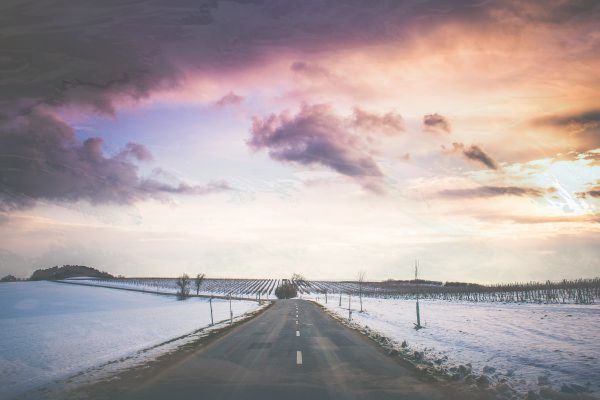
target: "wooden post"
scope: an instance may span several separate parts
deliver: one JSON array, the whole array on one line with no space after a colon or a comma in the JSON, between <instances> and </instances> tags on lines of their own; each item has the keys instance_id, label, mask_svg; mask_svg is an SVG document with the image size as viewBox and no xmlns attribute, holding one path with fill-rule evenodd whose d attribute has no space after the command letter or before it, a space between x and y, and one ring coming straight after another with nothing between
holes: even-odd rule
<instances>
[{"instance_id":1,"label":"wooden post","mask_svg":"<svg viewBox=\"0 0 600 400\"><path fill-rule=\"evenodd\" d=\"M348 316L349 314L348 318L350 322L351 320L351 295L349 292L349 304L348 309L349 313Z\"/></svg>"},{"instance_id":2,"label":"wooden post","mask_svg":"<svg viewBox=\"0 0 600 400\"><path fill-rule=\"evenodd\" d=\"M211 320L211 326L214 325L213 315L212 300L214 298L210 297L209 302L210 306Z\"/></svg>"},{"instance_id":3,"label":"wooden post","mask_svg":"<svg viewBox=\"0 0 600 400\"><path fill-rule=\"evenodd\" d=\"M232 305L231 292L229 295L230 314L230 324L234 323L233 322L233 318Z\"/></svg>"},{"instance_id":4,"label":"wooden post","mask_svg":"<svg viewBox=\"0 0 600 400\"><path fill-rule=\"evenodd\" d=\"M418 260L416 260L415 263L415 282L417 291L416 292L416 312L417 322L415 326L415 329L421 329L422 327L420 323L420 318L419 297L418 276Z\"/></svg>"}]
</instances>

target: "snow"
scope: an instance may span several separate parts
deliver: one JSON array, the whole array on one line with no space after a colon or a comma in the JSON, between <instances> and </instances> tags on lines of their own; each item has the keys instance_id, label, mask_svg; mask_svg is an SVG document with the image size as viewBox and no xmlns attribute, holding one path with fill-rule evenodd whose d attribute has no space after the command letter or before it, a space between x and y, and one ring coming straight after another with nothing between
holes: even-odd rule
<instances>
[{"instance_id":1,"label":"snow","mask_svg":"<svg viewBox=\"0 0 600 400\"><path fill-rule=\"evenodd\" d=\"M421 321L425 329L415 330L415 300L363 298L364 313L360 313L358 298L352 296L352 321L362 326L366 326L395 341L397 346L405 339L411 351L424 351L426 359L441 362L448 367L471 363L475 374L483 374L483 368L494 383L506 378L510 385L519 392L539 389L538 380L550 382L554 389L560 389L562 384L577 384L589 387L597 397L600 390L600 305L546 305L422 301L420 305ZM321 295L317 301L334 313L344 318L348 318L348 296L343 296L340 308L338 296L330 296L327 304ZM496 368L493 373L489 367Z\"/></svg>"},{"instance_id":2,"label":"snow","mask_svg":"<svg viewBox=\"0 0 600 400\"><path fill-rule=\"evenodd\" d=\"M175 297L104 288L47 282L18 282L0 284L0 398L7 398L47 384L56 379L62 379L89 368L120 358L180 336L189 334L210 324L210 311L207 299L195 298L179 301ZM213 299L214 322L229 319L229 301ZM250 301L231 301L234 317L260 308L258 303Z\"/></svg>"}]
</instances>

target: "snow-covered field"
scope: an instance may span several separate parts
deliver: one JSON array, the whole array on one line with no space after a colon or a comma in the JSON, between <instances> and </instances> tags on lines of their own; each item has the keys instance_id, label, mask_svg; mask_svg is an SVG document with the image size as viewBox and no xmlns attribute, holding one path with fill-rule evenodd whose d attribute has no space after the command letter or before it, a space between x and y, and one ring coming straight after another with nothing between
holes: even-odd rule
<instances>
[{"instance_id":1,"label":"snow-covered field","mask_svg":"<svg viewBox=\"0 0 600 400\"><path fill-rule=\"evenodd\" d=\"M441 301L421 301L421 321L426 327L418 331L414 329L415 315L415 301L363 298L363 313L359 312L358 298L352 297L352 321L370 328L395 341L398 348L405 339L411 353L415 351L424 352L425 359L449 369L454 366L471 364L475 376L484 374L495 384L505 379L512 388L521 393L550 386L555 390L561 390L561 386L576 384L593 391L592 395L598 396L600 391L600 305L551 305L447 302ZM318 301L331 311L344 318L348 318L348 299L345 295L339 308L339 296L330 296L327 305L322 295ZM570 386L562 389L569 391Z\"/></svg>"},{"instance_id":2,"label":"snow-covered field","mask_svg":"<svg viewBox=\"0 0 600 400\"><path fill-rule=\"evenodd\" d=\"M192 298L180 302L173 296L158 295L111 289L47 282L17 282L0 284L0 398L4 399L95 366L132 354L138 351L190 333L211 323L208 299ZM214 322L229 319L229 301L213 299ZM258 302L250 301L232 301L234 317L259 308Z\"/></svg>"}]
</instances>

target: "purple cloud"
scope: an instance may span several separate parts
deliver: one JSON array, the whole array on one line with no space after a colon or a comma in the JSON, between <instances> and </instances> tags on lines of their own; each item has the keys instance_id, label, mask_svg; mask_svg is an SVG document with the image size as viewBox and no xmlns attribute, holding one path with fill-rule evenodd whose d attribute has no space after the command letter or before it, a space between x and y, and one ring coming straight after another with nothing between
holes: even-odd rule
<instances>
[{"instance_id":1,"label":"purple cloud","mask_svg":"<svg viewBox=\"0 0 600 400\"><path fill-rule=\"evenodd\" d=\"M20 209L34 206L38 200L57 201L71 201L86 200L94 204L108 203L119 204L128 204L149 198L164 198L165 194L179 193L184 194L205 194L229 189L224 183L212 183L206 186L194 186L181 183L177 185L141 178L138 174L138 168L134 161L143 161L151 159L151 154L143 145L136 143L128 143L123 150L108 158L102 150L103 142L102 138L94 137L81 142L76 138L73 129L52 115L37 111L0 124L0 210Z\"/></svg>"},{"instance_id":2,"label":"purple cloud","mask_svg":"<svg viewBox=\"0 0 600 400\"><path fill-rule=\"evenodd\" d=\"M466 158L480 163L490 169L497 170L499 167L496 161L492 158L482 149L476 145L472 145L466 148L463 143L459 143L455 142L453 145L453 152L459 152Z\"/></svg>"},{"instance_id":3,"label":"purple cloud","mask_svg":"<svg viewBox=\"0 0 600 400\"><path fill-rule=\"evenodd\" d=\"M328 70L316 64L301 61L297 61L291 64L290 69L294 72L305 76L311 78L323 78L328 77L331 75Z\"/></svg>"},{"instance_id":4,"label":"purple cloud","mask_svg":"<svg viewBox=\"0 0 600 400\"><path fill-rule=\"evenodd\" d=\"M222 107L238 105L242 103L244 99L244 97L236 94L234 92L230 92L224 96L219 100L215 103L218 107Z\"/></svg>"},{"instance_id":5,"label":"purple cloud","mask_svg":"<svg viewBox=\"0 0 600 400\"><path fill-rule=\"evenodd\" d=\"M435 113L433 114L428 114L423 117L423 121L424 131L428 132L437 133L451 133L451 127L450 123L447 118L439 114Z\"/></svg>"},{"instance_id":6,"label":"purple cloud","mask_svg":"<svg viewBox=\"0 0 600 400\"><path fill-rule=\"evenodd\" d=\"M283 113L279 115L273 114L265 118L254 118L248 145L255 151L267 150L272 158L279 161L290 162L302 165L321 165L329 168L341 174L360 181L363 186L371 190L375 190L373 180L378 180L384 176L361 137L353 132L354 121L348 121L336 115L329 105L304 105L298 113L293 116L288 113Z\"/></svg>"},{"instance_id":7,"label":"purple cloud","mask_svg":"<svg viewBox=\"0 0 600 400\"><path fill-rule=\"evenodd\" d=\"M469 198L506 196L530 196L537 197L542 196L545 192L543 189L527 187L505 186L481 186L481 187L465 189L449 189L438 192L440 195L448 197Z\"/></svg>"},{"instance_id":8,"label":"purple cloud","mask_svg":"<svg viewBox=\"0 0 600 400\"><path fill-rule=\"evenodd\" d=\"M379 114L366 111L357 107L354 110L353 118L352 122L355 127L363 130L369 133L376 133L381 132L390 135L395 135L405 131L404 122L400 114L389 112L383 114Z\"/></svg>"}]
</instances>

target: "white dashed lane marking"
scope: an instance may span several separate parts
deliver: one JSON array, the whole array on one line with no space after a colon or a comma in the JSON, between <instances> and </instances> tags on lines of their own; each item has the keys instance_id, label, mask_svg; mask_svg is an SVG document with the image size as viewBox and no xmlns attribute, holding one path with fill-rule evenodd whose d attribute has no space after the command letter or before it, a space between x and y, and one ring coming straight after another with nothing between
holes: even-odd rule
<instances>
[{"instance_id":1,"label":"white dashed lane marking","mask_svg":"<svg viewBox=\"0 0 600 400\"><path fill-rule=\"evenodd\" d=\"M301 351L297 351L297 365L302 365L302 353Z\"/></svg>"},{"instance_id":2,"label":"white dashed lane marking","mask_svg":"<svg viewBox=\"0 0 600 400\"><path fill-rule=\"evenodd\" d=\"M296 331L296 336L299 337L300 336L300 332L298 331Z\"/></svg>"}]
</instances>

